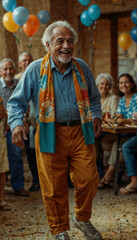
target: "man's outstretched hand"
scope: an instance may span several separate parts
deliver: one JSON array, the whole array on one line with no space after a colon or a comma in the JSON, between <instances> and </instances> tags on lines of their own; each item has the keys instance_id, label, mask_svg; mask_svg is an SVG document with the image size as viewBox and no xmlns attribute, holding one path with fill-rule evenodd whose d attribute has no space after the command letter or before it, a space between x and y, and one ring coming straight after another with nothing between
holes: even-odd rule
<instances>
[{"instance_id":1,"label":"man's outstretched hand","mask_svg":"<svg viewBox=\"0 0 137 240\"><path fill-rule=\"evenodd\" d=\"M16 127L15 127L12 133L12 143L18 147L23 148L24 146L24 141L22 140L27 140L27 133L26 129L22 126L21 125Z\"/></svg>"}]
</instances>

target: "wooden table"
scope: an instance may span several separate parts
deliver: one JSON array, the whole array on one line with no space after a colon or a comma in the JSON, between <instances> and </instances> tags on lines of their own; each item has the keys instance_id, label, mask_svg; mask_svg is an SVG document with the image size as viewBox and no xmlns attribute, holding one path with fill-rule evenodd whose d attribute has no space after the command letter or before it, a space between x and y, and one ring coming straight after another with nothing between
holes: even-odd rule
<instances>
[{"instance_id":1,"label":"wooden table","mask_svg":"<svg viewBox=\"0 0 137 240\"><path fill-rule=\"evenodd\" d=\"M137 131L137 126L130 126L132 125L126 126L113 126L115 127L110 126L102 125L102 131L105 132L117 135L118 136L117 145L116 161L115 168L114 186L114 194L117 195L118 195L118 178L119 162L119 158L120 148L120 144L121 134L124 133L136 133Z\"/></svg>"}]
</instances>

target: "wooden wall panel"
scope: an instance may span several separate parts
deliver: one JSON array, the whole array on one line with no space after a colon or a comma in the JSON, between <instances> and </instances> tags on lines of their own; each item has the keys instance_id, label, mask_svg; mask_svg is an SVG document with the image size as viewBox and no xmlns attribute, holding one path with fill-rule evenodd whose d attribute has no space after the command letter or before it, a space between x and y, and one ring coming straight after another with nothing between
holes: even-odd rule
<instances>
[{"instance_id":1,"label":"wooden wall panel","mask_svg":"<svg viewBox=\"0 0 137 240\"><path fill-rule=\"evenodd\" d=\"M95 77L102 72L110 72L110 63L111 65L110 58L110 21L106 20L100 20L97 24L96 31L95 29L94 36L95 49L94 52L94 75Z\"/></svg>"},{"instance_id":2,"label":"wooden wall panel","mask_svg":"<svg viewBox=\"0 0 137 240\"><path fill-rule=\"evenodd\" d=\"M130 32L133 27L135 27L135 24L132 22L131 17L120 17L122 18L118 18L118 31L119 33L126 32Z\"/></svg>"}]
</instances>

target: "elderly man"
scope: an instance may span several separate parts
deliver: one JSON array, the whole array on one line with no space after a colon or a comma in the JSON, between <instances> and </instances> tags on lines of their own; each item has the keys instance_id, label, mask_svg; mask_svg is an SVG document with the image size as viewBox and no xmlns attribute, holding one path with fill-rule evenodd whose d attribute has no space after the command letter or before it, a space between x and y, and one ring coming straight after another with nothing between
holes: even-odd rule
<instances>
[{"instance_id":1,"label":"elderly man","mask_svg":"<svg viewBox=\"0 0 137 240\"><path fill-rule=\"evenodd\" d=\"M27 112L28 113L24 115L24 120L25 128L26 126L29 130L28 136L27 134L28 139L23 142L25 142L25 146L27 157L28 163L31 171L32 177L32 184L30 188L28 189L31 191L38 191L40 188L38 174L36 159L35 150L35 144L33 144L34 146L32 149L31 144L32 146L31 142L34 142L35 129L31 126L29 125L31 124L29 116L30 116L30 111L32 116L32 109L30 109L32 105L33 104L29 103L29 107ZM19 62L19 67L21 68L21 72L15 75L15 78L19 80L22 76L22 75L26 69L33 60L32 54L28 52L24 52L19 55L18 64Z\"/></svg>"},{"instance_id":2,"label":"elderly man","mask_svg":"<svg viewBox=\"0 0 137 240\"><path fill-rule=\"evenodd\" d=\"M12 143L11 132L9 128L8 127L6 136L7 138L7 142L8 156L10 169L11 177L11 182L15 195L23 196L29 196L29 194L24 188L24 175L23 162L21 154L21 149L13 144ZM7 58L4 59L0 61L0 73L2 77L1 76L0 83L0 95L2 98L4 105L5 110L6 110L7 104L8 99L9 99L17 85L18 81L19 80L14 79L15 69L15 64L11 59Z\"/></svg>"},{"instance_id":3,"label":"elderly man","mask_svg":"<svg viewBox=\"0 0 137 240\"><path fill-rule=\"evenodd\" d=\"M32 53L26 52L24 52L19 55L18 64L21 69L21 72L15 75L15 78L19 80L20 80L21 77L25 70L28 66L33 60L33 58L31 54Z\"/></svg>"},{"instance_id":4,"label":"elderly man","mask_svg":"<svg viewBox=\"0 0 137 240\"><path fill-rule=\"evenodd\" d=\"M74 226L81 230L87 240L101 240L102 238L100 234L93 226L89 220L91 216L92 203L95 196L98 185L99 178L97 170L95 148L94 144L95 138L99 136L101 131L101 113L100 94L96 86L94 79L90 70L86 63L80 59L72 57L75 43L77 39L77 35L75 31L69 23L65 21L57 21L47 27L43 35L42 41L45 47L48 52L43 59L38 60L29 65L25 73L22 77L14 93L8 103L8 108L9 122L12 132L12 139L13 143L22 148L24 144L23 139L26 139L26 133L22 121L23 113L27 108L27 103L32 99L35 110L35 116L37 120L37 131L35 137L36 152L39 176L43 199L51 232L55 240L69 240L70 238L67 232L69 228L68 186L67 182L68 164L69 162L70 173L75 189L75 198L76 204L73 219Z\"/></svg>"}]
</instances>

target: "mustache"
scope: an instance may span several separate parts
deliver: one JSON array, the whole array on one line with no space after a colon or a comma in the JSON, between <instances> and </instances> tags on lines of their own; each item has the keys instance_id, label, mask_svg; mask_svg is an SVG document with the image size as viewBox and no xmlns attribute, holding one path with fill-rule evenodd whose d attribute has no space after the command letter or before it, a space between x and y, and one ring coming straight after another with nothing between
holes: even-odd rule
<instances>
[{"instance_id":1,"label":"mustache","mask_svg":"<svg viewBox=\"0 0 137 240\"><path fill-rule=\"evenodd\" d=\"M67 51L65 48L64 50L60 50L60 54L61 53L67 54L72 52L72 50L71 49L67 49Z\"/></svg>"}]
</instances>

